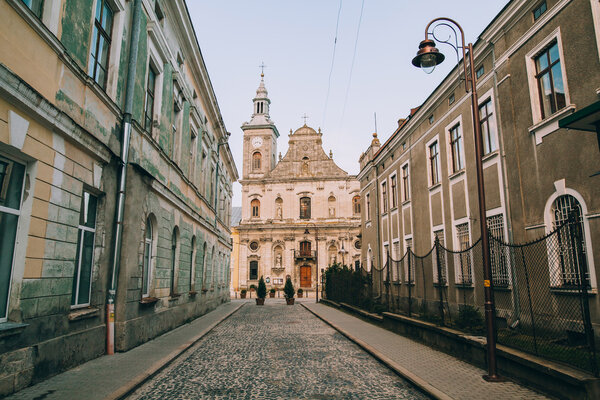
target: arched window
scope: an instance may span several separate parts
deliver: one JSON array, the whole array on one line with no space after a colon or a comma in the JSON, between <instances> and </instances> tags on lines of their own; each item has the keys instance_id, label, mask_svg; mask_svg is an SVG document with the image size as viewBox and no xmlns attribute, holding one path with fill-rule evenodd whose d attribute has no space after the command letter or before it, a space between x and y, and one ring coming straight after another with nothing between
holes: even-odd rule
<instances>
[{"instance_id":1,"label":"arched window","mask_svg":"<svg viewBox=\"0 0 600 400\"><path fill-rule=\"evenodd\" d=\"M144 246L143 266L142 277L142 297L148 297L150 292L152 271L152 261L153 239L153 233L152 222L149 216L146 221L145 231Z\"/></svg>"},{"instance_id":2,"label":"arched window","mask_svg":"<svg viewBox=\"0 0 600 400\"><path fill-rule=\"evenodd\" d=\"M190 275L189 288L190 292L195 291L195 283L196 267L195 263L196 255L196 236L193 236L191 242L190 263Z\"/></svg>"},{"instance_id":3,"label":"arched window","mask_svg":"<svg viewBox=\"0 0 600 400\"><path fill-rule=\"evenodd\" d=\"M259 171L261 168L261 162L262 156L260 152L254 152L252 156L252 170L255 171Z\"/></svg>"},{"instance_id":4,"label":"arched window","mask_svg":"<svg viewBox=\"0 0 600 400\"><path fill-rule=\"evenodd\" d=\"M206 291L206 260L207 244L205 241L203 245L202 258L201 264L202 268L202 289Z\"/></svg>"},{"instance_id":5,"label":"arched window","mask_svg":"<svg viewBox=\"0 0 600 400\"><path fill-rule=\"evenodd\" d=\"M585 283L589 286L590 282L587 265L587 259L585 237L585 230L581 205L575 197L567 194L557 197L552 204L550 211L552 220L552 228L555 229L561 226L568 221L571 215L575 224L561 229L557 237L556 250L558 252L554 267L550 277L552 286L579 286L580 279L579 268L579 264L584 274ZM578 244L575 240L579 240Z\"/></svg>"},{"instance_id":6,"label":"arched window","mask_svg":"<svg viewBox=\"0 0 600 400\"><path fill-rule=\"evenodd\" d=\"M308 197L303 197L301 198L300 199L300 219L310 219L311 217L311 199Z\"/></svg>"},{"instance_id":7,"label":"arched window","mask_svg":"<svg viewBox=\"0 0 600 400\"><path fill-rule=\"evenodd\" d=\"M251 202L251 214L252 218L259 218L260 216L260 201L257 199L253 199Z\"/></svg>"},{"instance_id":8,"label":"arched window","mask_svg":"<svg viewBox=\"0 0 600 400\"><path fill-rule=\"evenodd\" d=\"M357 195L352 198L353 212L356 215L360 215L361 211L360 206L360 196Z\"/></svg>"},{"instance_id":9,"label":"arched window","mask_svg":"<svg viewBox=\"0 0 600 400\"><path fill-rule=\"evenodd\" d=\"M252 260L254 261L250 261L249 276L249 280L257 280L258 278L258 261Z\"/></svg>"},{"instance_id":10,"label":"arched window","mask_svg":"<svg viewBox=\"0 0 600 400\"><path fill-rule=\"evenodd\" d=\"M210 265L210 285L211 289L214 288L215 270L215 254L216 250L214 245L212 248L211 254Z\"/></svg>"},{"instance_id":11,"label":"arched window","mask_svg":"<svg viewBox=\"0 0 600 400\"><path fill-rule=\"evenodd\" d=\"M176 294L177 287L176 282L176 268L177 262L178 244L179 232L177 227L174 227L172 235L172 243L171 250L172 248L171 261L171 282L170 291L171 295Z\"/></svg>"}]
</instances>

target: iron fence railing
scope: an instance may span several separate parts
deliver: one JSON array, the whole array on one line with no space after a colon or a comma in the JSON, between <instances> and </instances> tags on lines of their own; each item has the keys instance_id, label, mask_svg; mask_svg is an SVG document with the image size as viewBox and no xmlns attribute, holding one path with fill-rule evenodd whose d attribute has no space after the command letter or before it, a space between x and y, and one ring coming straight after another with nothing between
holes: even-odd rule
<instances>
[{"instance_id":1,"label":"iron fence railing","mask_svg":"<svg viewBox=\"0 0 600 400\"><path fill-rule=\"evenodd\" d=\"M495 304L496 334L498 343L588 371L598 376L598 361L589 308L590 282L581 224L572 217L568 221L543 237L525 244L510 244L491 235L490 253ZM334 301L345 302L373 312L391 311L480 335L485 333L484 319L483 266L481 239L459 251L454 251L445 247L436 239L433 246L426 254L419 256L409 247L402 257L396 260L389 256L383 266L373 264L370 271L363 269L355 270L337 265L329 268L325 274L325 297Z\"/></svg>"}]
</instances>

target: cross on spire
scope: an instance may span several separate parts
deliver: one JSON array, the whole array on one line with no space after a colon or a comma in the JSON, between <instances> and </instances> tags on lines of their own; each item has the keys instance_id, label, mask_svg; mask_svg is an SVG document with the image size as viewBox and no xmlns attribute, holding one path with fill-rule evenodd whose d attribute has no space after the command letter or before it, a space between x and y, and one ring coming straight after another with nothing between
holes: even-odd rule
<instances>
[{"instance_id":1,"label":"cross on spire","mask_svg":"<svg viewBox=\"0 0 600 400\"><path fill-rule=\"evenodd\" d=\"M261 62L261 65L259 65L259 68L261 68L261 77L264 77L264 68L266 68L266 64L265 66L264 62Z\"/></svg>"},{"instance_id":2,"label":"cross on spire","mask_svg":"<svg viewBox=\"0 0 600 400\"><path fill-rule=\"evenodd\" d=\"M306 114L305 112L304 114L301 118L305 119L304 120L304 124L306 127L306 120L309 118Z\"/></svg>"}]
</instances>

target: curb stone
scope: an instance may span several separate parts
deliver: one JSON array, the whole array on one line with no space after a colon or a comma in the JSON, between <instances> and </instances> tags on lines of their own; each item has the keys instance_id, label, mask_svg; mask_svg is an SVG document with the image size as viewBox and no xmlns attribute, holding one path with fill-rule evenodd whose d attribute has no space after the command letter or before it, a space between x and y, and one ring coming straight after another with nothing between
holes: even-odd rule
<instances>
[{"instance_id":1,"label":"curb stone","mask_svg":"<svg viewBox=\"0 0 600 400\"><path fill-rule=\"evenodd\" d=\"M245 301L220 319L209 326L201 333L195 336L183 344L166 356L152 364L148 369L137 376L126 384L114 391L108 396L107 395L106 400L119 400L124 399L131 394L150 379L173 362L181 355L194 345L210 332L217 326L227 319L245 305Z\"/></svg>"},{"instance_id":2,"label":"curb stone","mask_svg":"<svg viewBox=\"0 0 600 400\"><path fill-rule=\"evenodd\" d=\"M410 382L425 393L437 400L453 400L453 398L444 393L427 382L423 379L411 372L363 341L355 337L338 326L311 310L306 305L302 304L304 308L347 338L356 344L398 375Z\"/></svg>"}]
</instances>

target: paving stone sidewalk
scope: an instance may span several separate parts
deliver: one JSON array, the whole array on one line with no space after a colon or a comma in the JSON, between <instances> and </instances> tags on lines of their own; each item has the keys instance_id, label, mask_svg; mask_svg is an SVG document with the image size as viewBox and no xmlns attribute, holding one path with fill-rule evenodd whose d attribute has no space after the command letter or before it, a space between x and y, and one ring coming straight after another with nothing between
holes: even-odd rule
<instances>
[{"instance_id":1,"label":"paving stone sidewalk","mask_svg":"<svg viewBox=\"0 0 600 400\"><path fill-rule=\"evenodd\" d=\"M31 399L58 400L76 400L117 399L136 387L194 344L221 322L227 318L246 303L242 301L233 301L221 305L214 310L198 318L155 339L126 352L97 358L21 391L7 398L11 400Z\"/></svg>"},{"instance_id":2,"label":"paving stone sidewalk","mask_svg":"<svg viewBox=\"0 0 600 400\"><path fill-rule=\"evenodd\" d=\"M492 383L485 381L482 377L486 371L441 352L435 350L430 347L371 324L327 305L306 302L302 304L307 309L375 356L434 397L444 399L546 399L543 395L510 381L499 383Z\"/></svg>"}]
</instances>

